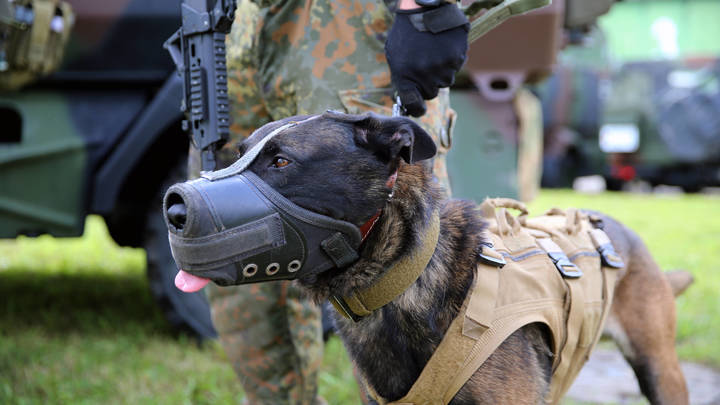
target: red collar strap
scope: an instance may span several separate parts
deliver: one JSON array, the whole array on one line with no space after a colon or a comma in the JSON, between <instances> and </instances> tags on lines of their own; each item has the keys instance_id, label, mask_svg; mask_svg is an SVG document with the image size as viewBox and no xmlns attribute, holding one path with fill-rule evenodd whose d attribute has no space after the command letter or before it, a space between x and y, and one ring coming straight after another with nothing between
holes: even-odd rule
<instances>
[{"instance_id":1,"label":"red collar strap","mask_svg":"<svg viewBox=\"0 0 720 405\"><path fill-rule=\"evenodd\" d=\"M380 209L365 223L359 228L363 242L369 234L378 220L382 212L382 209ZM386 186L391 189L391 191L388 197L388 201L393 196L394 188L397 178L397 170L387 179Z\"/></svg>"}]
</instances>

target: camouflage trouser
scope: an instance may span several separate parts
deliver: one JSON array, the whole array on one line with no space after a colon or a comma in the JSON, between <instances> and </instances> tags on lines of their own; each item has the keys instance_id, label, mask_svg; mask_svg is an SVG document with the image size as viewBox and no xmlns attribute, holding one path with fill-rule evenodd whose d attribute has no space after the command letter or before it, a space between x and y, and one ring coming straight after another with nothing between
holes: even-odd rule
<instances>
[{"instance_id":1,"label":"camouflage trouser","mask_svg":"<svg viewBox=\"0 0 720 405\"><path fill-rule=\"evenodd\" d=\"M328 108L358 114L369 110L390 116L393 96L388 70L383 51L385 32L391 24L392 15L382 1L370 0L341 1L331 0L285 0L280 2L262 1L261 5L244 0L239 2L233 29L228 38L228 86L231 103L231 139L218 155L225 166L236 159L238 142L263 124L292 115L321 113ZM271 282L256 285L219 288L213 285L208 290L214 323L223 346L239 377L251 404L312 404L317 402L317 375L322 353L320 314L318 306L304 299L295 284L287 282ZM449 93L444 89L437 98L428 102L428 113L419 121L438 143L439 154L434 161L434 171L441 182L448 184L444 162L455 114L449 107ZM191 151L191 162L197 162L197 151ZM198 174L198 168L191 163L190 173Z\"/></svg>"}]
</instances>

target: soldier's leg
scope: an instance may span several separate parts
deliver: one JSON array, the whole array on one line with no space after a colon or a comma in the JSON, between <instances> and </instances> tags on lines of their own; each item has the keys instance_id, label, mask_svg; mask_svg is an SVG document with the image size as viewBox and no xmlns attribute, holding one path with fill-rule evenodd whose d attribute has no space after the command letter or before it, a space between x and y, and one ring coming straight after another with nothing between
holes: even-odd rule
<instances>
[{"instance_id":1,"label":"soldier's leg","mask_svg":"<svg viewBox=\"0 0 720 405\"><path fill-rule=\"evenodd\" d=\"M211 306L213 321L219 335L220 341L240 380L250 404L312 404L321 403L317 398L317 373L321 363L323 343L321 334L320 309L310 301L302 298L299 289L291 282L273 282L251 285L228 287L208 286L207 291ZM228 39L228 85L232 120L230 140L218 155L221 165L228 165L237 158L237 143L247 136L255 129L272 120L266 109L255 84L256 67L253 54L255 27L259 20L259 11L256 5L247 1L240 1L232 32Z\"/></svg>"},{"instance_id":2,"label":"soldier's leg","mask_svg":"<svg viewBox=\"0 0 720 405\"><path fill-rule=\"evenodd\" d=\"M244 389L249 404L298 404L307 405L324 403L317 395L317 374L321 364L323 345L320 308L302 297L299 287L290 282L270 282L251 285L220 287L210 284L206 289L210 303L213 323L218 333L220 341ZM192 149L188 171L196 177L199 172L199 153Z\"/></svg>"},{"instance_id":3,"label":"soldier's leg","mask_svg":"<svg viewBox=\"0 0 720 405\"><path fill-rule=\"evenodd\" d=\"M298 289L290 282L271 282L245 286L223 287L211 286L208 291L211 299L213 320L225 351L241 381L249 404L316 404L317 373L322 357L322 341L319 309L313 304L300 296Z\"/></svg>"}]
</instances>

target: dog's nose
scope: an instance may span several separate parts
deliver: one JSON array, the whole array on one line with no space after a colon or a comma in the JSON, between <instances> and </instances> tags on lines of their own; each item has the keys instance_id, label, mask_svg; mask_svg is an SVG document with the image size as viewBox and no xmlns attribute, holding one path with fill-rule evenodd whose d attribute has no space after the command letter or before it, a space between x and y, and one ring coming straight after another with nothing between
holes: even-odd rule
<instances>
[{"instance_id":1,"label":"dog's nose","mask_svg":"<svg viewBox=\"0 0 720 405\"><path fill-rule=\"evenodd\" d=\"M183 229L187 218L187 214L186 207L184 203L175 203L168 208L167 213L167 217L169 221L173 226L179 230Z\"/></svg>"}]
</instances>

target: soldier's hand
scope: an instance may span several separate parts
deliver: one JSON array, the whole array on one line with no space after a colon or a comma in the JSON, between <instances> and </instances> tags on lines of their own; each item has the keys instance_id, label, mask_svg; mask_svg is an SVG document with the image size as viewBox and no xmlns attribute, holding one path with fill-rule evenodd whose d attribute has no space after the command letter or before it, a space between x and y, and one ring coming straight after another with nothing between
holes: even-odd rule
<instances>
[{"instance_id":1,"label":"soldier's hand","mask_svg":"<svg viewBox=\"0 0 720 405\"><path fill-rule=\"evenodd\" d=\"M392 77L392 82L404 107L409 114L418 117L426 113L425 101L436 97L440 88L452 85L456 74L465 62L468 45L469 22L462 12L454 4L444 4L434 8L418 8L411 10L397 10L395 21L388 35L385 51Z\"/></svg>"}]
</instances>

